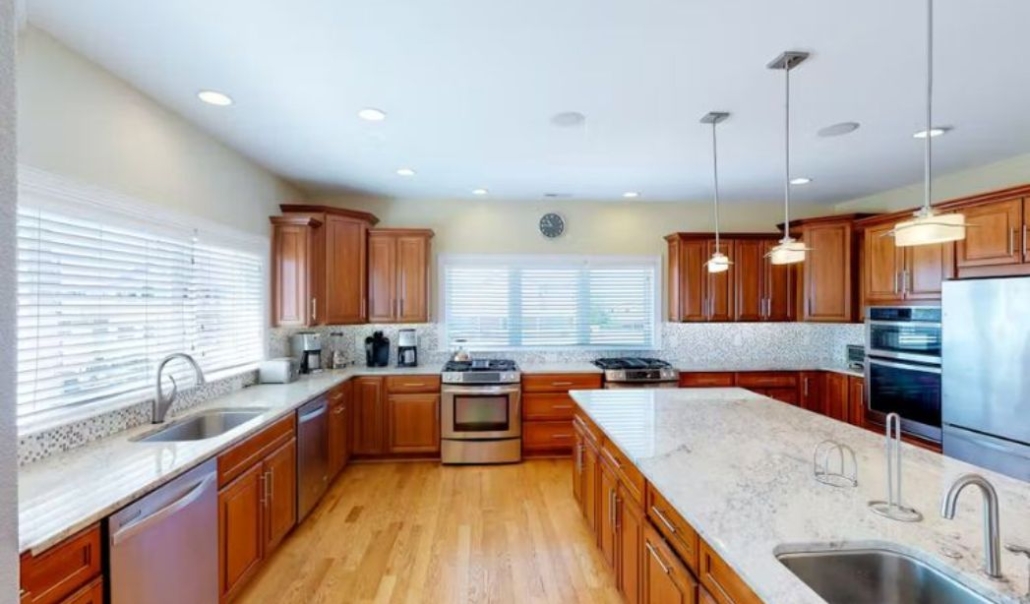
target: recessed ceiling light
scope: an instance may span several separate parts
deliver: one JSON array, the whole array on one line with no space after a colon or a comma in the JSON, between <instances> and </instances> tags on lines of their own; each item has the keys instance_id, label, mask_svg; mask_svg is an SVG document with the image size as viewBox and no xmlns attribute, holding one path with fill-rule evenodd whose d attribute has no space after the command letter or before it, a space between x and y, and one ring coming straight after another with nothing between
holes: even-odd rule
<instances>
[{"instance_id":1,"label":"recessed ceiling light","mask_svg":"<svg viewBox=\"0 0 1030 604\"><path fill-rule=\"evenodd\" d=\"M401 168L395 171L397 174L403 177L413 177L416 173L414 169L408 168Z\"/></svg>"},{"instance_id":2,"label":"recessed ceiling light","mask_svg":"<svg viewBox=\"0 0 1030 604\"><path fill-rule=\"evenodd\" d=\"M483 188L477 188L472 191L473 194L479 196L484 196L488 194L489 192L487 189Z\"/></svg>"},{"instance_id":3,"label":"recessed ceiling light","mask_svg":"<svg viewBox=\"0 0 1030 604\"><path fill-rule=\"evenodd\" d=\"M790 180L790 185L803 185L811 183L812 179L805 177L798 177Z\"/></svg>"},{"instance_id":4,"label":"recessed ceiling light","mask_svg":"<svg viewBox=\"0 0 1030 604\"><path fill-rule=\"evenodd\" d=\"M819 137L833 137L840 136L852 133L860 127L859 122L841 122L820 129L817 133Z\"/></svg>"},{"instance_id":5,"label":"recessed ceiling light","mask_svg":"<svg viewBox=\"0 0 1030 604\"><path fill-rule=\"evenodd\" d=\"M630 191L623 193L622 197L627 198L637 198L641 195L639 194L641 193L633 191Z\"/></svg>"},{"instance_id":6,"label":"recessed ceiling light","mask_svg":"<svg viewBox=\"0 0 1030 604\"><path fill-rule=\"evenodd\" d=\"M206 103L217 106L228 106L233 104L232 98L223 93L211 90L204 90L197 93L197 95L200 100Z\"/></svg>"},{"instance_id":7,"label":"recessed ceiling light","mask_svg":"<svg viewBox=\"0 0 1030 604\"><path fill-rule=\"evenodd\" d=\"M931 137L937 137L945 134L949 132L953 128L945 126L939 127L931 128L929 132ZM922 139L926 139L926 132L924 129L923 131L919 131L913 134L913 138Z\"/></svg>"},{"instance_id":8,"label":"recessed ceiling light","mask_svg":"<svg viewBox=\"0 0 1030 604\"><path fill-rule=\"evenodd\" d=\"M551 119L552 124L558 127L569 128L580 126L585 123L586 119L585 115L579 112L573 111L566 111L555 114Z\"/></svg>"},{"instance_id":9,"label":"recessed ceiling light","mask_svg":"<svg viewBox=\"0 0 1030 604\"><path fill-rule=\"evenodd\" d=\"M386 120L386 113L376 108L364 108L358 112L358 116L363 120L376 122Z\"/></svg>"}]
</instances>

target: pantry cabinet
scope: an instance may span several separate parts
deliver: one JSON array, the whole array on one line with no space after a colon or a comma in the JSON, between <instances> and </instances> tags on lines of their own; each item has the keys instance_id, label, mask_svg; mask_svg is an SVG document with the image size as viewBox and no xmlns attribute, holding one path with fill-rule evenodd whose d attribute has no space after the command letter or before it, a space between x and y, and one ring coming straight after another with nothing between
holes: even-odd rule
<instances>
[{"instance_id":1,"label":"pantry cabinet","mask_svg":"<svg viewBox=\"0 0 1030 604\"><path fill-rule=\"evenodd\" d=\"M369 233L369 270L368 274L369 290L369 320L374 323L420 323L429 321L429 286L430 241L434 231L423 229L371 229Z\"/></svg>"}]
</instances>

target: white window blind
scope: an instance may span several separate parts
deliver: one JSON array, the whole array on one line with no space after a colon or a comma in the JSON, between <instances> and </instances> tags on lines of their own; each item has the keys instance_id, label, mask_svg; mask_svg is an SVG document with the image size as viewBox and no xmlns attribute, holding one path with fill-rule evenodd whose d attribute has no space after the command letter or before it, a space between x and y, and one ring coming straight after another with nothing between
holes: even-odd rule
<instances>
[{"instance_id":1,"label":"white window blind","mask_svg":"<svg viewBox=\"0 0 1030 604\"><path fill-rule=\"evenodd\" d=\"M441 299L445 324L444 344L451 345L460 340L476 350L571 348L611 350L616 349L644 350L657 348L658 296L660 259L651 257L505 256L442 255L440 259Z\"/></svg>"},{"instance_id":2,"label":"white window blind","mask_svg":"<svg viewBox=\"0 0 1030 604\"><path fill-rule=\"evenodd\" d=\"M53 421L85 409L147 400L153 395L155 365L167 354L182 351L193 355L206 373L225 371L255 363L264 357L264 326L265 252L255 245L240 245L228 238L106 208L87 204L33 203L35 196L23 195L17 214L17 330L17 413L20 427L39 421ZM185 363L176 362L168 368L180 386L192 385L192 373Z\"/></svg>"}]
</instances>

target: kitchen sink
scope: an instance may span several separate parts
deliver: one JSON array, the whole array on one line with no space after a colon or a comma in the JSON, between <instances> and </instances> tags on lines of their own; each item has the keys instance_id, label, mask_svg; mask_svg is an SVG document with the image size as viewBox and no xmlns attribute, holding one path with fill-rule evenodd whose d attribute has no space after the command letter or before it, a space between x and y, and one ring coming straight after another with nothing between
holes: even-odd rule
<instances>
[{"instance_id":1,"label":"kitchen sink","mask_svg":"<svg viewBox=\"0 0 1030 604\"><path fill-rule=\"evenodd\" d=\"M202 440L219 436L258 417L268 410L263 408L238 408L234 409L215 409L202 412L174 422L163 428L145 435L132 439L139 442L173 442Z\"/></svg>"},{"instance_id":2,"label":"kitchen sink","mask_svg":"<svg viewBox=\"0 0 1030 604\"><path fill-rule=\"evenodd\" d=\"M855 549L778 553L776 558L830 604L991 604L992 600L974 591L911 555L885 548L872 547Z\"/></svg>"}]
</instances>

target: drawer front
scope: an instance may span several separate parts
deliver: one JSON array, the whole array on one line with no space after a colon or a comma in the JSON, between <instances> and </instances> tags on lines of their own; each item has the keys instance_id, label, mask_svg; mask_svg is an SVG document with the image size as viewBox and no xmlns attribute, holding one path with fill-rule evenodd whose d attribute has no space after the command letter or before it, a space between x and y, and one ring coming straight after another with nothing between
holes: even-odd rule
<instances>
[{"instance_id":1,"label":"drawer front","mask_svg":"<svg viewBox=\"0 0 1030 604\"><path fill-rule=\"evenodd\" d=\"M294 437L296 426L296 413L290 414L258 433L228 450L218 457L219 487L223 487L250 468L283 443Z\"/></svg>"},{"instance_id":2,"label":"drawer front","mask_svg":"<svg viewBox=\"0 0 1030 604\"><path fill-rule=\"evenodd\" d=\"M580 411L576 411L574 418L574 423L579 426L586 438L594 444L595 448L599 448L601 444L602 433L593 421Z\"/></svg>"},{"instance_id":3,"label":"drawer front","mask_svg":"<svg viewBox=\"0 0 1030 604\"><path fill-rule=\"evenodd\" d=\"M645 498L645 488L646 482L643 476L626 456L610 440L604 439L601 449L601 458L614 469L618 475L620 480L639 505L643 505Z\"/></svg>"},{"instance_id":4,"label":"drawer front","mask_svg":"<svg viewBox=\"0 0 1030 604\"><path fill-rule=\"evenodd\" d=\"M22 589L28 593L28 597L25 601L31 604L50 604L60 602L85 586L101 574L101 532L98 524L59 544L37 556L28 556L22 559L20 567Z\"/></svg>"},{"instance_id":5,"label":"drawer front","mask_svg":"<svg viewBox=\"0 0 1030 604\"><path fill-rule=\"evenodd\" d=\"M567 393L528 393L522 396L522 408L523 418L529 420L569 420L573 418L575 405Z\"/></svg>"},{"instance_id":6,"label":"drawer front","mask_svg":"<svg viewBox=\"0 0 1030 604\"><path fill-rule=\"evenodd\" d=\"M602 382L602 374L523 374L522 379L522 386L523 392L567 392L571 390L581 390L600 389Z\"/></svg>"},{"instance_id":7,"label":"drawer front","mask_svg":"<svg viewBox=\"0 0 1030 604\"><path fill-rule=\"evenodd\" d=\"M441 378L437 375L406 375L402 376L388 376L386 380L387 393L435 393L440 391L441 383Z\"/></svg>"},{"instance_id":8,"label":"drawer front","mask_svg":"<svg viewBox=\"0 0 1030 604\"><path fill-rule=\"evenodd\" d=\"M574 431L572 421L528 421L523 423L523 448L527 451L560 451L571 452L574 444Z\"/></svg>"},{"instance_id":9,"label":"drawer front","mask_svg":"<svg viewBox=\"0 0 1030 604\"><path fill-rule=\"evenodd\" d=\"M721 604L762 604L762 602L753 592L737 575L705 542L701 540L699 578L702 584L710 593L714 600Z\"/></svg>"},{"instance_id":10,"label":"drawer front","mask_svg":"<svg viewBox=\"0 0 1030 604\"><path fill-rule=\"evenodd\" d=\"M763 394L778 401L797 406L799 405L799 397L797 388L789 387L786 388L778 387L766 388L760 393Z\"/></svg>"},{"instance_id":11,"label":"drawer front","mask_svg":"<svg viewBox=\"0 0 1030 604\"><path fill-rule=\"evenodd\" d=\"M795 372L749 372L749 373L737 373L737 385L744 388L755 387L764 388L797 387L798 383L798 374Z\"/></svg>"},{"instance_id":12,"label":"drawer front","mask_svg":"<svg viewBox=\"0 0 1030 604\"><path fill-rule=\"evenodd\" d=\"M104 586L103 577L97 577L95 580L71 596L66 600L61 604L104 604Z\"/></svg>"},{"instance_id":13,"label":"drawer front","mask_svg":"<svg viewBox=\"0 0 1030 604\"><path fill-rule=\"evenodd\" d=\"M651 484L647 484L647 498L646 507L648 517L694 574L698 572L700 541L697 533L673 508Z\"/></svg>"},{"instance_id":14,"label":"drawer front","mask_svg":"<svg viewBox=\"0 0 1030 604\"><path fill-rule=\"evenodd\" d=\"M735 385L735 377L733 373L708 372L699 373L695 372L681 372L679 379L679 385L681 388L700 387L731 387Z\"/></svg>"}]
</instances>

